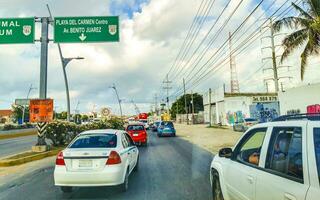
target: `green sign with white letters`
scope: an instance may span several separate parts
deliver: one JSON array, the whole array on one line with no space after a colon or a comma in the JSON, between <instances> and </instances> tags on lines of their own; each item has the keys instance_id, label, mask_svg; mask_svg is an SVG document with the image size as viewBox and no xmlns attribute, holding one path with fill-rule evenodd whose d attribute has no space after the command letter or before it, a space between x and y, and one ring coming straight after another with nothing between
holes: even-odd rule
<instances>
[{"instance_id":1,"label":"green sign with white letters","mask_svg":"<svg viewBox=\"0 0 320 200\"><path fill-rule=\"evenodd\" d=\"M119 42L119 20L118 16L95 16L91 17L54 17L54 43L77 43L98 42Z\"/></svg>"},{"instance_id":2,"label":"green sign with white letters","mask_svg":"<svg viewBox=\"0 0 320 200\"><path fill-rule=\"evenodd\" d=\"M35 31L35 22L34 18L0 18L0 44L17 44L30 43L34 43Z\"/></svg>"}]
</instances>

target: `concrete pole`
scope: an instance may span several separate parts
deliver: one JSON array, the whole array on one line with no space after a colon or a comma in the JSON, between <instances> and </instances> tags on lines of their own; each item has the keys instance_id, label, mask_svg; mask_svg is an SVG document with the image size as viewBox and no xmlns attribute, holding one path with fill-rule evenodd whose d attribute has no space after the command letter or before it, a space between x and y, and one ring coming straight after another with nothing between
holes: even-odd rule
<instances>
[{"instance_id":1,"label":"concrete pole","mask_svg":"<svg viewBox=\"0 0 320 200\"><path fill-rule=\"evenodd\" d=\"M193 91L191 91L191 96L192 106L191 104L192 108L191 106L192 118L192 124L194 124L194 102L193 95Z\"/></svg>"},{"instance_id":2,"label":"concrete pole","mask_svg":"<svg viewBox=\"0 0 320 200\"><path fill-rule=\"evenodd\" d=\"M210 87L209 90L209 125L211 128L212 124L212 118L211 120L212 116L211 103L211 97L212 91Z\"/></svg>"},{"instance_id":3,"label":"concrete pole","mask_svg":"<svg viewBox=\"0 0 320 200\"><path fill-rule=\"evenodd\" d=\"M184 93L185 107L186 116L187 120L186 119L187 123L188 124L189 124L188 117L188 110L187 106L186 91L185 84L185 80L183 77L183 81Z\"/></svg>"},{"instance_id":4,"label":"concrete pole","mask_svg":"<svg viewBox=\"0 0 320 200\"><path fill-rule=\"evenodd\" d=\"M48 33L49 17L42 17L41 20L41 48L40 67L40 78L39 97L41 99L46 99L47 97L47 71L48 51L48 44L49 40L48 37ZM46 145L45 137L38 132L38 141L36 145L39 146Z\"/></svg>"},{"instance_id":5,"label":"concrete pole","mask_svg":"<svg viewBox=\"0 0 320 200\"><path fill-rule=\"evenodd\" d=\"M273 70L274 76L275 90L276 94L279 90L279 85L278 80L279 82L277 67L276 55L275 50L274 33L272 18L270 18L270 24L271 36L271 40L272 56Z\"/></svg>"}]
</instances>

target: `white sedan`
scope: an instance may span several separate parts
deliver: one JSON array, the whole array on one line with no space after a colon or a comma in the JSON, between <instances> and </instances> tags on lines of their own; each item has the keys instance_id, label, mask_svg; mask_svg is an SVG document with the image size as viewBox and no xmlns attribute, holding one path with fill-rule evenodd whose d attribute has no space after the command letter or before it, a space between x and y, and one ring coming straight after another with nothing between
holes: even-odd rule
<instances>
[{"instance_id":1,"label":"white sedan","mask_svg":"<svg viewBox=\"0 0 320 200\"><path fill-rule=\"evenodd\" d=\"M80 133L68 146L68 147L59 153L56 159L56 164L54 172L54 181L56 186L60 186L63 192L71 192L73 187L109 186L119 185L122 191L126 191L128 189L129 175L138 169L139 152L131 138L125 131L119 130L113 130L93 130Z\"/></svg>"}]
</instances>

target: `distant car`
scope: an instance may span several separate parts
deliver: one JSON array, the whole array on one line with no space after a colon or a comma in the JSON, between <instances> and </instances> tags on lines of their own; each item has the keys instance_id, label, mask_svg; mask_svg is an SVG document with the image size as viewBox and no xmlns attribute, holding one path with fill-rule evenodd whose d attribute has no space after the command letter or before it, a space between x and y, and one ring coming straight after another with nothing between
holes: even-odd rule
<instances>
[{"instance_id":1,"label":"distant car","mask_svg":"<svg viewBox=\"0 0 320 200\"><path fill-rule=\"evenodd\" d=\"M156 121L156 123L155 121L151 127L151 129L153 132L157 132L158 126L160 125L160 121Z\"/></svg>"},{"instance_id":2,"label":"distant car","mask_svg":"<svg viewBox=\"0 0 320 200\"><path fill-rule=\"evenodd\" d=\"M239 131L243 132L247 130L252 126L259 123L259 121L257 119L253 118L243 118L245 119L241 119L239 122L235 122L233 126L233 130L235 131Z\"/></svg>"},{"instance_id":3,"label":"distant car","mask_svg":"<svg viewBox=\"0 0 320 200\"><path fill-rule=\"evenodd\" d=\"M63 192L71 192L73 187L113 186L119 185L122 191L126 191L128 188L129 176L131 172L138 169L139 157L139 152L132 139L125 131L108 129L110 130L93 130L80 133L67 147L57 155L54 173L54 182L56 186L60 186Z\"/></svg>"},{"instance_id":4,"label":"distant car","mask_svg":"<svg viewBox=\"0 0 320 200\"><path fill-rule=\"evenodd\" d=\"M158 137L165 136L171 136L175 137L176 135L176 131L172 122L170 121L161 121L159 127L158 125L157 133Z\"/></svg>"},{"instance_id":5,"label":"distant car","mask_svg":"<svg viewBox=\"0 0 320 200\"><path fill-rule=\"evenodd\" d=\"M271 122L258 124L250 128L238 141L234 148L223 148L219 152L213 159L210 170L210 178L212 189L213 199L238 200L242 199L253 200L315 200L320 198L320 115L314 116L293 115L281 117Z\"/></svg>"},{"instance_id":6,"label":"distant car","mask_svg":"<svg viewBox=\"0 0 320 200\"><path fill-rule=\"evenodd\" d=\"M127 126L126 130L129 134L133 140L136 144L145 145L145 146L147 145L148 137L147 132L143 124L131 124Z\"/></svg>"},{"instance_id":7,"label":"distant car","mask_svg":"<svg viewBox=\"0 0 320 200\"><path fill-rule=\"evenodd\" d=\"M140 119L139 122L144 124L146 130L149 130L149 126L148 121L147 119Z\"/></svg>"}]
</instances>

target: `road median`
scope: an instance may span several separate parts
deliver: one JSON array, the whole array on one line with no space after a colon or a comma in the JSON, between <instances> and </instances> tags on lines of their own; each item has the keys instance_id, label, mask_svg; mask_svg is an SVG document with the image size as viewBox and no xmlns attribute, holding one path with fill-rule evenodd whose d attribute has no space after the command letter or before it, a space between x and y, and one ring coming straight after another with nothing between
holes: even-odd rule
<instances>
[{"instance_id":1,"label":"road median","mask_svg":"<svg viewBox=\"0 0 320 200\"><path fill-rule=\"evenodd\" d=\"M42 159L48 157L57 155L59 151L60 151L64 148L62 147L58 147L60 148L54 148L48 151L44 152L35 152L29 151L21 153L7 157L1 159L0 162L0 167L7 167L19 165L30 162Z\"/></svg>"},{"instance_id":2,"label":"road median","mask_svg":"<svg viewBox=\"0 0 320 200\"><path fill-rule=\"evenodd\" d=\"M21 130L15 130L5 131L1 131L0 136L0 140L4 139L8 139L20 137L35 135L37 134L37 130L35 129L23 129Z\"/></svg>"}]
</instances>

